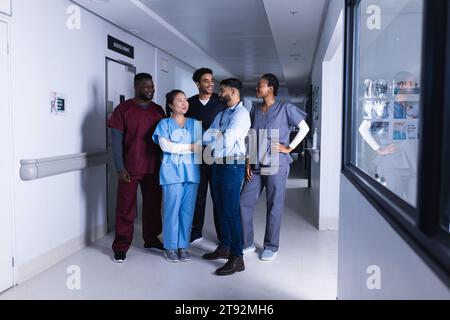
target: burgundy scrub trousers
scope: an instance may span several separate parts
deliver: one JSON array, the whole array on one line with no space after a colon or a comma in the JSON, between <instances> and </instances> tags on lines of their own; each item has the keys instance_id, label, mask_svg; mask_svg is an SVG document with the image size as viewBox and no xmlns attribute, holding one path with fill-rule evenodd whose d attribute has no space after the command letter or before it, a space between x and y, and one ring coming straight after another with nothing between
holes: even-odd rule
<instances>
[{"instance_id":1,"label":"burgundy scrub trousers","mask_svg":"<svg viewBox=\"0 0 450 320\"><path fill-rule=\"evenodd\" d=\"M141 186L143 202L142 217L143 236L146 246L159 243L158 237L162 231L161 209L162 191L159 182L159 171L161 159L161 151L151 138L158 124L165 116L164 112L161 106L151 103L149 109L144 109L132 100L128 100L118 106L114 111L108 123L108 127L122 131L124 136L123 145L123 152L124 166L132 178L130 183L119 182L117 196L116 215L115 238L112 248L114 252L127 252L131 246L133 235L138 185Z\"/></svg>"}]
</instances>

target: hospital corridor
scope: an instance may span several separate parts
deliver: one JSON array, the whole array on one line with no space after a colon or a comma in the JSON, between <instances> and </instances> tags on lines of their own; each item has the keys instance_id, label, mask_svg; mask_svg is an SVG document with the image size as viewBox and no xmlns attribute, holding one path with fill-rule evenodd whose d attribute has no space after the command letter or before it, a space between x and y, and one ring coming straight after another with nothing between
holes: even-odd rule
<instances>
[{"instance_id":1,"label":"hospital corridor","mask_svg":"<svg viewBox=\"0 0 450 320\"><path fill-rule=\"evenodd\" d=\"M29 300L125 300L168 301L235 301L366 300L450 300L450 90L450 0L0 0L0 127L2 155L0 165L0 301Z\"/></svg>"},{"instance_id":2,"label":"hospital corridor","mask_svg":"<svg viewBox=\"0 0 450 320\"><path fill-rule=\"evenodd\" d=\"M222 300L274 300L336 299L337 255L337 231L332 231L321 234L312 226L307 191L299 174L294 173L288 184L288 195L297 195L288 197L285 211L284 224L291 227L283 228L282 240L286 247L272 264L261 265L256 252L246 254L246 267L252 274L241 273L231 282L226 279L213 277L211 267L219 266L220 262L216 262L212 265L201 258L202 253L215 249L213 223L211 218L206 220L205 225L209 227L205 232L203 241L190 247L194 261L184 264L169 264L162 257L161 253L142 248L139 220L136 224L136 233L133 246L129 254L129 261L122 265L111 263L111 250L112 236L107 236L57 264L23 285L4 293L0 299L116 299L199 300L207 299ZM82 290L67 290L67 268L74 265L79 266L82 272ZM261 249L265 223L263 214L255 217L257 249ZM265 199L261 198L256 210L263 212ZM296 207L305 206L306 201L306 207L303 215L296 214ZM208 200L207 209L212 210L212 203Z\"/></svg>"}]
</instances>

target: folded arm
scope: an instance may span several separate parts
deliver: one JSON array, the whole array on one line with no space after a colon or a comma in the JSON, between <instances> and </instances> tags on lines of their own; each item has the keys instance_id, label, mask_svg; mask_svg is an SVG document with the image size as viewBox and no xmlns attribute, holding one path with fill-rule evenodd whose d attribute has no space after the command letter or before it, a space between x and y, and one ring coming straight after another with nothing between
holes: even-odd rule
<instances>
[{"instance_id":1,"label":"folded arm","mask_svg":"<svg viewBox=\"0 0 450 320\"><path fill-rule=\"evenodd\" d=\"M176 154L189 154L193 153L191 144L187 144L175 143L166 138L162 137L158 137L158 142L162 150L167 153Z\"/></svg>"}]
</instances>

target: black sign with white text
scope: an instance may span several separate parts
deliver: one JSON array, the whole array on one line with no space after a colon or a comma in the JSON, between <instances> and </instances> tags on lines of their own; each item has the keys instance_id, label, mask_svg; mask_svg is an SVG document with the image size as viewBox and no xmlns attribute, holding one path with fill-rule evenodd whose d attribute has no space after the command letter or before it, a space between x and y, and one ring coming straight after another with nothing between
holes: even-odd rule
<instances>
[{"instance_id":1,"label":"black sign with white text","mask_svg":"<svg viewBox=\"0 0 450 320\"><path fill-rule=\"evenodd\" d=\"M108 48L113 51L117 52L130 58L134 59L134 47L109 35L108 36Z\"/></svg>"}]
</instances>

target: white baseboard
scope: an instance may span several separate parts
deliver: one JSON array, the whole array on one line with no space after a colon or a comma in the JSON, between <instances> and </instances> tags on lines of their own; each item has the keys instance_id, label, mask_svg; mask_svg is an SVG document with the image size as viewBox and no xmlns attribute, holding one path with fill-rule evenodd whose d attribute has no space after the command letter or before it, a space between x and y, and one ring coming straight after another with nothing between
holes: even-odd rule
<instances>
[{"instance_id":1,"label":"white baseboard","mask_svg":"<svg viewBox=\"0 0 450 320\"><path fill-rule=\"evenodd\" d=\"M16 266L15 275L15 284L18 285L27 281L73 254L86 247L90 243L94 242L103 237L107 234L107 225L101 225L90 231L87 238L85 234L68 241L62 245L22 265Z\"/></svg>"}]
</instances>

